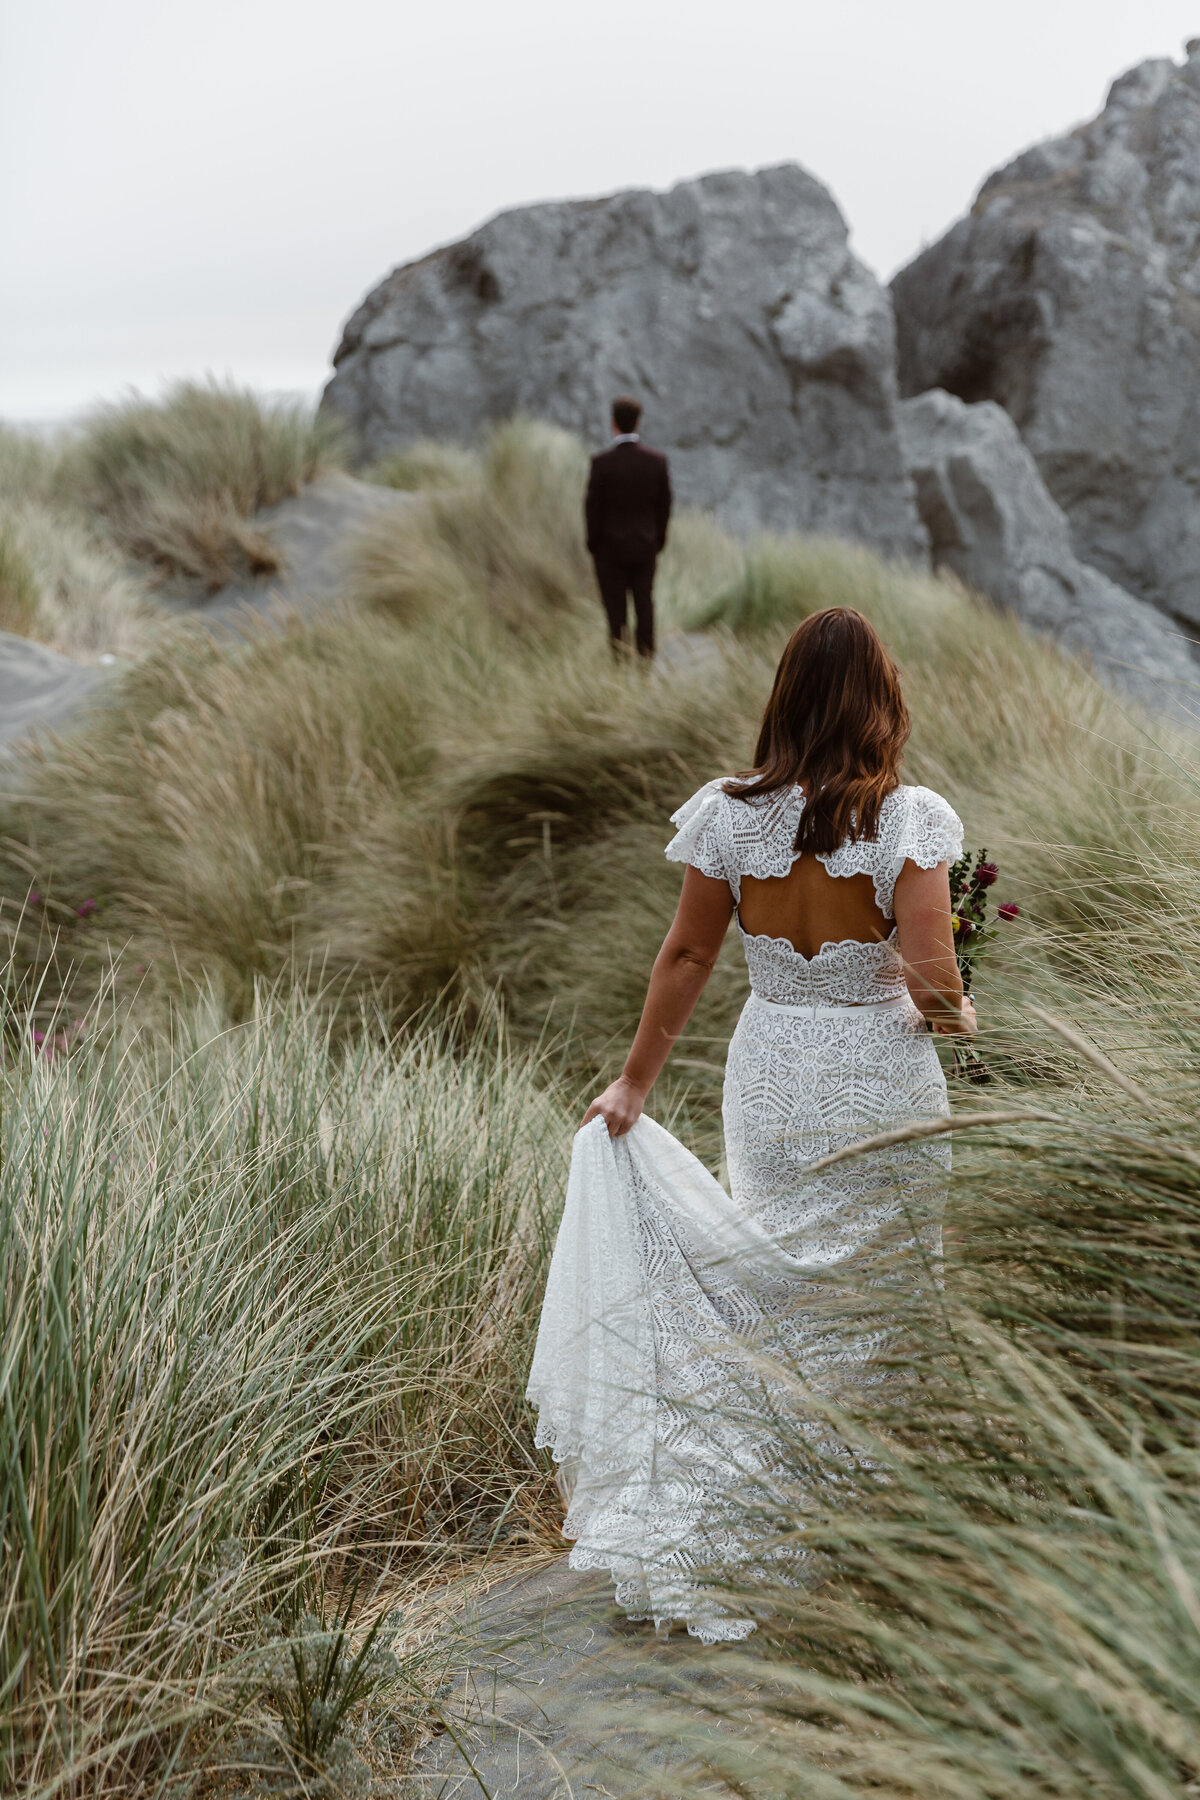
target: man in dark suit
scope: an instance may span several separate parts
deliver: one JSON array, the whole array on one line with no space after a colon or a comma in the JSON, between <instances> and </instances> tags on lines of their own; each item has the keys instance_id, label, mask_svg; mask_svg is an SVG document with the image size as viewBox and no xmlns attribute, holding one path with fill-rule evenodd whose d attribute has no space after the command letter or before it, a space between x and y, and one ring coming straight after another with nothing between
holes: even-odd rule
<instances>
[{"instance_id":1,"label":"man in dark suit","mask_svg":"<svg viewBox=\"0 0 1200 1800\"><path fill-rule=\"evenodd\" d=\"M613 444L592 459L585 505L588 550L593 560L615 652L626 640L628 595L632 594L636 620L637 653L648 658L654 654L654 624L652 590L657 556L665 545L672 498L666 457L642 444L638 432L642 406L635 400L623 395L612 406Z\"/></svg>"}]
</instances>

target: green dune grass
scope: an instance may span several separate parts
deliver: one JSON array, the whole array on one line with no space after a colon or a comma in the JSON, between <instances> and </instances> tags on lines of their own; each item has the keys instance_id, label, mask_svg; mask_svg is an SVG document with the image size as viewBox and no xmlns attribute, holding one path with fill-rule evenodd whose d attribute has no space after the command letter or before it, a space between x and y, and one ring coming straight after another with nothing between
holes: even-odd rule
<instances>
[{"instance_id":1,"label":"green dune grass","mask_svg":"<svg viewBox=\"0 0 1200 1800\"><path fill-rule=\"evenodd\" d=\"M1119 702L1083 667L957 586L844 545L793 537L737 543L705 517L679 518L660 575L663 653L653 670L611 660L579 535L580 445L551 428L515 420L477 452L424 450L381 474L419 496L357 545L354 586L334 613L253 628L235 644L180 627L161 636L83 727L16 762L0 795L0 919L11 963L0 1098L5 1380L0 1767L35 1793L212 1790L220 1757L305 1756L311 1793L363 1760L391 1781L437 1676L427 1638L389 1621L355 1677L337 1623L352 1619L352 1651L430 1572L549 1548L559 1515L520 1397L571 1130L583 1097L618 1067L680 879L662 855L670 811L707 778L745 766L779 649L800 617L832 602L861 606L901 660L915 723L908 773L948 794L1022 909L977 983L991 1087L954 1084L954 1103L1022 1117L958 1136L945 1309L923 1324L917 1396L832 1421L866 1459L825 1510L809 1448L780 1429L777 1482L749 1499L757 1530L793 1541L800 1517L836 1575L817 1595L782 1587L758 1640L714 1662L711 1680L646 1694L641 1728L686 1744L692 1772L648 1789L837 1799L883 1793L943 1800L1195 1796L1200 1623L1197 1069L1200 867L1195 739ZM746 979L730 946L651 1107L717 1165L720 1064ZM299 1723L294 1647L322 1640L346 1706L319 1744ZM371 1732L397 1720L398 1753Z\"/></svg>"},{"instance_id":2,"label":"green dune grass","mask_svg":"<svg viewBox=\"0 0 1200 1800\"><path fill-rule=\"evenodd\" d=\"M531 1353L536 1298L564 1169L569 1130L531 1065L484 1032L455 1049L437 1025L397 1043L365 1027L335 1053L315 1005L262 992L242 1026L221 1032L201 1003L164 1037L70 1031L72 1048L11 1051L0 1071L0 1269L4 1286L4 1447L0 1462L0 1767L6 1792L132 1792L165 1776L164 1743L185 1762L218 1741L226 1758L263 1733L280 1630L306 1613L336 1617L341 1594L377 1616L424 1569L453 1573L498 1540L517 1546L548 1532L550 1483L513 1375ZM419 1661L408 1660L401 1710L421 1688Z\"/></svg>"},{"instance_id":3,"label":"green dune grass","mask_svg":"<svg viewBox=\"0 0 1200 1800\"><path fill-rule=\"evenodd\" d=\"M1173 922L1192 916L1198 855L1194 740L1125 706L1076 663L956 586L836 543L776 538L739 547L707 520L682 518L663 564L665 656L652 672L610 662L578 535L579 447L562 433L520 422L498 431L468 482L384 521L360 544L361 591L332 616L263 628L236 647L177 632L146 658L91 725L29 759L0 814L0 918L22 967L41 978L43 1006L70 975L85 993L116 966L117 990L165 1000L202 978L216 983L236 1017L259 978L336 972L342 994L382 993L395 1019L441 995L476 1006L499 988L517 1036L539 1039L549 1014L583 1080L607 1070L635 1021L645 971L672 910L679 874L662 859L669 812L706 778L745 766L775 661L788 630L808 610L840 600L859 605L878 625L902 663L915 722L908 772L951 796L975 841L996 854L1025 918L998 955L1005 967L1083 980L1099 934L1130 931L1172 966ZM733 954L724 959L685 1050L693 1063L712 1059L745 989ZM714 1083L694 1067L688 1079L708 1107Z\"/></svg>"}]
</instances>

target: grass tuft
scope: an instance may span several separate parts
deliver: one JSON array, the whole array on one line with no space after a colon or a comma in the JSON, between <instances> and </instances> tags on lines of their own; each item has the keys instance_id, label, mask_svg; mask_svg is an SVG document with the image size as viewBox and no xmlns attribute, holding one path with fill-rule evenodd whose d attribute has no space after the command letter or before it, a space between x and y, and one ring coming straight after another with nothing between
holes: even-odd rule
<instances>
[{"instance_id":1,"label":"grass tuft","mask_svg":"<svg viewBox=\"0 0 1200 1800\"><path fill-rule=\"evenodd\" d=\"M481 456L460 485L428 484L424 507L386 515L366 536L360 548L356 587L365 601L399 621L465 607L500 620L520 631L537 631L547 612L561 611L591 592L593 579L583 544L581 507L587 467L586 453L577 438L552 426L517 417L490 432Z\"/></svg>"},{"instance_id":2,"label":"grass tuft","mask_svg":"<svg viewBox=\"0 0 1200 1800\"><path fill-rule=\"evenodd\" d=\"M39 613L40 593L33 566L19 533L11 519L4 519L0 524L0 629L22 635L32 636Z\"/></svg>"},{"instance_id":3,"label":"grass tuft","mask_svg":"<svg viewBox=\"0 0 1200 1800\"><path fill-rule=\"evenodd\" d=\"M147 648L156 634L155 588L169 586L175 599L202 596L237 578L274 571L281 565L270 534L250 523L252 515L292 494L341 457L340 443L327 420L318 420L300 402L266 401L249 392L214 384L180 383L157 403L136 396L101 409L78 429L52 438L0 425L0 629L28 636L78 660L105 654L134 658Z\"/></svg>"},{"instance_id":4,"label":"grass tuft","mask_svg":"<svg viewBox=\"0 0 1200 1800\"><path fill-rule=\"evenodd\" d=\"M480 465L478 456L469 450L437 440L421 440L406 448L382 458L364 471L365 479L405 492L426 492L469 487L479 479Z\"/></svg>"},{"instance_id":5,"label":"grass tuft","mask_svg":"<svg viewBox=\"0 0 1200 1800\"><path fill-rule=\"evenodd\" d=\"M337 456L337 439L300 401L268 401L233 387L186 382L174 387L160 403L133 397L97 411L65 453L63 480L75 503L103 525L122 552L147 565L161 581L181 581L211 592L236 577L276 569L278 557L268 537L246 523L253 514L295 492Z\"/></svg>"},{"instance_id":6,"label":"grass tuft","mask_svg":"<svg viewBox=\"0 0 1200 1800\"><path fill-rule=\"evenodd\" d=\"M0 511L0 629L32 638L76 660L90 660L103 653L133 658L152 638L155 616L144 582L108 543L72 514L29 499Z\"/></svg>"}]
</instances>

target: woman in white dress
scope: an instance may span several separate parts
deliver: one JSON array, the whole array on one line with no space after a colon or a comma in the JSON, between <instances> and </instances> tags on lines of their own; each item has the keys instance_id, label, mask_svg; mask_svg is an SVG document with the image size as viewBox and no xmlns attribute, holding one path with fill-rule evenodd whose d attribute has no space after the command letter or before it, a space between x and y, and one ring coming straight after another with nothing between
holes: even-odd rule
<instances>
[{"instance_id":1,"label":"woman in white dress","mask_svg":"<svg viewBox=\"0 0 1200 1800\"><path fill-rule=\"evenodd\" d=\"M754 1622L725 1606L702 1572L747 1554L735 1498L770 1464L769 1430L754 1428L756 1393L765 1419L775 1405L764 1350L812 1392L829 1396L876 1379L888 1346L886 1295L935 1280L950 1147L941 1137L869 1152L810 1174L810 1166L890 1126L947 1112L946 1085L929 1031L973 1035L976 1021L956 968L947 866L962 853L962 825L944 798L898 779L909 722L895 666L871 625L853 609L833 608L806 619L785 648L762 722L751 772L709 782L676 812L667 856L686 865L679 908L654 965L641 1022L621 1075L590 1105L576 1140L567 1202L550 1272L528 1395L539 1410L538 1438L562 1463L572 1566L610 1570L630 1617L683 1621L704 1640L744 1637ZM703 991L732 917L742 939L752 988L728 1049L723 1110L730 1193L643 1111L648 1094ZM821 1443L820 1408L813 1408L812 1438ZM859 1301L874 1292L873 1318Z\"/></svg>"}]
</instances>

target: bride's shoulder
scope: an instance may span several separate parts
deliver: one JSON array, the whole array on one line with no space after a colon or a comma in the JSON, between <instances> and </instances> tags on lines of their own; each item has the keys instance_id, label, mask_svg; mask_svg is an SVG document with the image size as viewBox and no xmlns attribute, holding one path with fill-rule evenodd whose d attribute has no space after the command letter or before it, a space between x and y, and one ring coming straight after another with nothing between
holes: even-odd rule
<instances>
[{"instance_id":1,"label":"bride's shoulder","mask_svg":"<svg viewBox=\"0 0 1200 1800\"><path fill-rule=\"evenodd\" d=\"M884 803L885 807L892 803L899 809L917 813L942 811L953 813L954 809L949 801L935 790L920 784L902 783L895 788Z\"/></svg>"}]
</instances>

